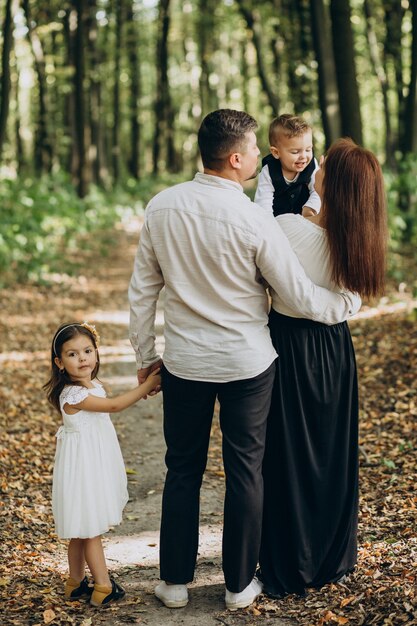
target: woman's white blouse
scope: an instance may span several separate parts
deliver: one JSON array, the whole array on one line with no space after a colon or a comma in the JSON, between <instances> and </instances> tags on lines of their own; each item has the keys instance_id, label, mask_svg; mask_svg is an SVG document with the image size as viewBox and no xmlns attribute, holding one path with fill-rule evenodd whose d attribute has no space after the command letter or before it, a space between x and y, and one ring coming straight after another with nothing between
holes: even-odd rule
<instances>
[{"instance_id":1,"label":"woman's white blouse","mask_svg":"<svg viewBox=\"0 0 417 626\"><path fill-rule=\"evenodd\" d=\"M290 214L286 214L275 217L287 237L293 250L296 254L308 277L316 284L320 286L336 292L342 291L331 279L329 248L328 247L326 231L321 227L300 215ZM284 301L277 292L271 291L272 303L272 308L282 314L294 317L302 317L299 312L292 308L288 301Z\"/></svg>"}]
</instances>

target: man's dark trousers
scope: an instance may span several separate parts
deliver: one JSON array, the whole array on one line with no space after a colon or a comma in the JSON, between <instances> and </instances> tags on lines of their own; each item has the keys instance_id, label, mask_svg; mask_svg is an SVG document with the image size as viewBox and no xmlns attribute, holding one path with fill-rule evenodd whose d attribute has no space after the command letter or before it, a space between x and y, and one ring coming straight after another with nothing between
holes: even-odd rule
<instances>
[{"instance_id":1,"label":"man's dark trousers","mask_svg":"<svg viewBox=\"0 0 417 626\"><path fill-rule=\"evenodd\" d=\"M275 362L266 371L253 378L223 383L206 382L183 379L172 375L166 368L162 367L162 381L164 412L164 433L167 446L166 460L167 472L163 496L160 544L160 579L176 584L187 584L193 580L198 548L199 509L200 489L206 464L214 406L217 397L220 405L220 422L223 438L223 458L226 480L223 539L223 568L227 590L239 593L251 582L258 562L261 533L263 497L262 461L264 453L267 417L270 405L275 371Z\"/></svg>"}]
</instances>

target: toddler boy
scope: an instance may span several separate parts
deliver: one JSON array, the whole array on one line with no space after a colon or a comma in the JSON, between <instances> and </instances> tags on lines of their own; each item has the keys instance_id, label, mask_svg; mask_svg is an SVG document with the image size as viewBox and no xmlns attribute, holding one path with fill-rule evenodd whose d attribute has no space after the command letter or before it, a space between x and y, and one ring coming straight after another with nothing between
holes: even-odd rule
<instances>
[{"instance_id":1,"label":"toddler boy","mask_svg":"<svg viewBox=\"0 0 417 626\"><path fill-rule=\"evenodd\" d=\"M283 114L273 120L269 129L270 154L263 158L261 171L255 196L255 201L265 209L273 211L274 216L286 213L292 213L301 214L305 217L315 215L319 213L321 205L320 197L314 189L314 181L315 173L319 166L313 155L312 134L312 129L303 118L287 114Z\"/></svg>"}]
</instances>

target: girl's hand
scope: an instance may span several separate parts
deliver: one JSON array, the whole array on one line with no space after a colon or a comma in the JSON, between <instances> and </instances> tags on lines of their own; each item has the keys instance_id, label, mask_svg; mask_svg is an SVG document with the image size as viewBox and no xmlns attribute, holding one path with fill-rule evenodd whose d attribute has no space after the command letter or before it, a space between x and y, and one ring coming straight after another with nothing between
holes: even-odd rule
<instances>
[{"instance_id":1,"label":"girl's hand","mask_svg":"<svg viewBox=\"0 0 417 626\"><path fill-rule=\"evenodd\" d=\"M161 389L161 383L160 368L157 368L149 374L146 380L143 384L146 388L146 393L150 395L156 395Z\"/></svg>"},{"instance_id":2,"label":"girl's hand","mask_svg":"<svg viewBox=\"0 0 417 626\"><path fill-rule=\"evenodd\" d=\"M152 372L159 372L162 364L162 359L160 359L154 363L146 368L142 368L137 371L138 382L140 386L145 383L149 378ZM151 391L150 395L155 395L161 390L160 384L156 389ZM148 390L143 397L143 399L147 399Z\"/></svg>"}]
</instances>

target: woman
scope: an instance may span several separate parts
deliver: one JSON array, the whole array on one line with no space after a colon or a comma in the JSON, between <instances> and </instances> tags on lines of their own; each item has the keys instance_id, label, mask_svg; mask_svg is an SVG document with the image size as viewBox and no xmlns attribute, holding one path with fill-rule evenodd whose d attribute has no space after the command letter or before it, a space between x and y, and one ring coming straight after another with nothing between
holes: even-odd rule
<instances>
[{"instance_id":1,"label":"woman","mask_svg":"<svg viewBox=\"0 0 417 626\"><path fill-rule=\"evenodd\" d=\"M300 318L274 292L270 317L271 336L279 357L269 418L264 466L264 482L265 486L263 534L260 558L260 573L266 594L280 598L286 593L304 594L307 587L317 587L339 580L354 568L357 555L358 478L358 399L355 356L347 322L331 326ZM286 214L277 218L310 278L319 285L338 291L351 290L368 299L383 292L387 232L384 188L381 168L375 156L347 139L340 139L331 146L322 169L316 173L315 187L322 198L322 209L319 215L306 219L299 215Z\"/></svg>"}]
</instances>

